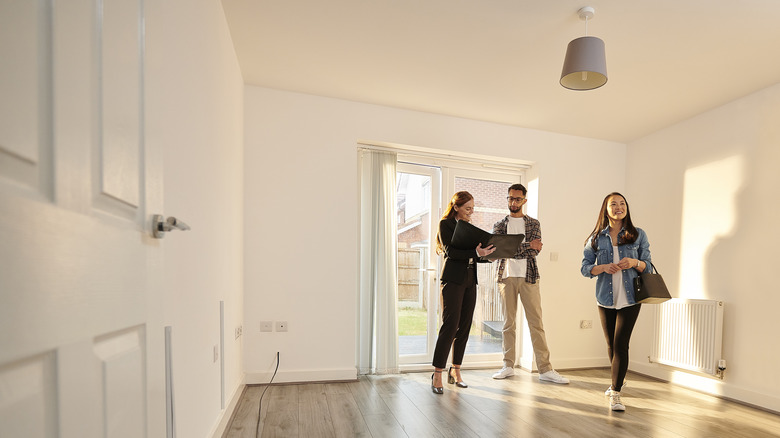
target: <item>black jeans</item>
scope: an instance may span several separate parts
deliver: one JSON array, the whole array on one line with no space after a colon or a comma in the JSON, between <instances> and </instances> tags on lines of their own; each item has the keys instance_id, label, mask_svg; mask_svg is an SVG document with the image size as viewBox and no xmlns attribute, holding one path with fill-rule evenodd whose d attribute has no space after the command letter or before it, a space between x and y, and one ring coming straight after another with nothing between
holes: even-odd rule
<instances>
[{"instance_id":1,"label":"black jeans","mask_svg":"<svg viewBox=\"0 0 780 438\"><path fill-rule=\"evenodd\" d=\"M476 302L477 289L476 284L475 267L469 267L464 284L458 284L450 282L442 284L441 288L443 300L442 319L442 325L440 329L434 352L432 365L437 368L446 368L447 360L451 345L453 352L452 364L458 365L462 363L471 326Z\"/></svg>"},{"instance_id":2,"label":"black jeans","mask_svg":"<svg viewBox=\"0 0 780 438\"><path fill-rule=\"evenodd\" d=\"M602 326L607 343L608 351L611 367L612 389L619 392L622 388L629 364L629 346L630 338L639 314L641 307L641 303L617 310L606 308L599 306L599 310Z\"/></svg>"}]
</instances>

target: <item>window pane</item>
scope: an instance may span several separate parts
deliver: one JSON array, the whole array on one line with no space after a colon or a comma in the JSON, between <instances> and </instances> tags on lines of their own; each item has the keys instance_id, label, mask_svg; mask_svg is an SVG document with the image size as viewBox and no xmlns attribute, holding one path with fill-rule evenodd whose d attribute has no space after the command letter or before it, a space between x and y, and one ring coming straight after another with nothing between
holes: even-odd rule
<instances>
[{"instance_id":1,"label":"window pane","mask_svg":"<svg viewBox=\"0 0 780 438\"><path fill-rule=\"evenodd\" d=\"M398 221L398 303L399 355L427 354L428 350L427 332L428 324L428 311L427 288L429 283L426 269L428 265L427 260L429 252L430 236L431 176L405 173L397 173L397 206L396 213Z\"/></svg>"}]
</instances>

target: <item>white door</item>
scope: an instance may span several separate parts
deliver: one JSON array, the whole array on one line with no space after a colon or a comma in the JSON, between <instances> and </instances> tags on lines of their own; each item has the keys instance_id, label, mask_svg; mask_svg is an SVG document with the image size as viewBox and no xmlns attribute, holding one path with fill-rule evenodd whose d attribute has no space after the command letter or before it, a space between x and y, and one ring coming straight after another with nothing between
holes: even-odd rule
<instances>
[{"instance_id":1,"label":"white door","mask_svg":"<svg viewBox=\"0 0 780 438\"><path fill-rule=\"evenodd\" d=\"M421 157L400 157L397 167L398 269L398 328L399 364L413 370L415 365L430 363L441 323L441 295L438 276L443 259L435 251L436 236L441 215L455 192L463 190L469 191L475 198L475 209L472 224L492 233L493 225L508 214L506 199L508 186L522 181L523 173L521 168L488 171L483 166L440 159L431 160ZM502 358L502 344L501 331L504 319L502 300L499 293L493 263L481 263L478 267L478 297L464 363L470 366L500 366Z\"/></svg>"},{"instance_id":2,"label":"white door","mask_svg":"<svg viewBox=\"0 0 780 438\"><path fill-rule=\"evenodd\" d=\"M439 318L439 273L438 264L439 258L436 252L436 237L441 212L440 201L441 171L438 167L418 165L399 162L397 166L397 192L398 200L396 213L398 222L397 249L398 273L398 326L399 364L404 365L430 362L435 345Z\"/></svg>"},{"instance_id":3,"label":"white door","mask_svg":"<svg viewBox=\"0 0 780 438\"><path fill-rule=\"evenodd\" d=\"M499 291L496 276L495 263L478 263L478 276L477 299L471 330L464 360L464 364L475 366L498 366L503 358L502 335L503 322L505 318L502 298ZM442 203L444 206L455 192L466 190L474 196L475 206L471 220L472 224L492 233L494 224L502 219L509 213L506 199L508 187L515 183L521 183L522 173L517 171L491 171L466 169L453 167L445 170L444 184L445 190Z\"/></svg>"},{"instance_id":4,"label":"white door","mask_svg":"<svg viewBox=\"0 0 780 438\"><path fill-rule=\"evenodd\" d=\"M143 9L140 0L84 0L54 1L0 0L0 231L0 437L144 437L158 434L147 431L149 422L159 423L164 411L157 388L161 387L163 330L158 306L162 273L160 241L150 237L150 216L161 208L159 153L144 146L143 34Z\"/></svg>"}]
</instances>

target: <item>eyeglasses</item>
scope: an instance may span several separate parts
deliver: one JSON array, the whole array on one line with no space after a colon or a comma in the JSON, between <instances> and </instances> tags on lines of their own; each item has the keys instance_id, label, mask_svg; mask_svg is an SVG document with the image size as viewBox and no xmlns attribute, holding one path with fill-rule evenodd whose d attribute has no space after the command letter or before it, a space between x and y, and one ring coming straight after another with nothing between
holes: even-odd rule
<instances>
[{"instance_id":1,"label":"eyeglasses","mask_svg":"<svg viewBox=\"0 0 780 438\"><path fill-rule=\"evenodd\" d=\"M523 197L513 197L509 196L508 195L507 200L509 203L516 202L520 203L521 202L525 200L525 198Z\"/></svg>"}]
</instances>

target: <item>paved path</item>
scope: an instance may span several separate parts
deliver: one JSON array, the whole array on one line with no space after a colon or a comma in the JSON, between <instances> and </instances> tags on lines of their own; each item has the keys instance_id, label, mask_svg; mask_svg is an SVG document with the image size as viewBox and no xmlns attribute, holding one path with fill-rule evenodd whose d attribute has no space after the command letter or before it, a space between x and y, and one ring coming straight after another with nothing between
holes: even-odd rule
<instances>
[{"instance_id":1,"label":"paved path","mask_svg":"<svg viewBox=\"0 0 780 438\"><path fill-rule=\"evenodd\" d=\"M501 339L485 335L481 340L479 336L470 336L467 345L466 354L491 353L502 353ZM426 336L399 336L399 349L401 355L416 354L421 354L426 352Z\"/></svg>"}]
</instances>

